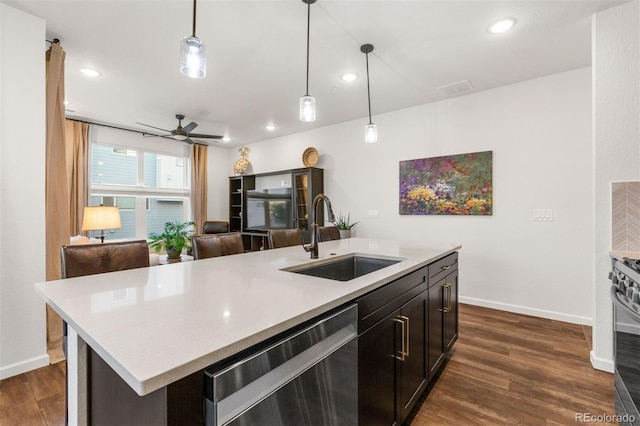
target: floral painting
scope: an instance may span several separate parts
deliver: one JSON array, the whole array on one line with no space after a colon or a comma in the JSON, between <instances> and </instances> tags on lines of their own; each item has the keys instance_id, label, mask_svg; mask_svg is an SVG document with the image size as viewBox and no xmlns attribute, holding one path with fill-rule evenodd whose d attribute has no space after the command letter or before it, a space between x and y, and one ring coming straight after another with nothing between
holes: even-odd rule
<instances>
[{"instance_id":1,"label":"floral painting","mask_svg":"<svg viewBox=\"0 0 640 426\"><path fill-rule=\"evenodd\" d=\"M492 215L492 151L470 153L412 160L400 161L399 170L399 207L400 215Z\"/></svg>"}]
</instances>

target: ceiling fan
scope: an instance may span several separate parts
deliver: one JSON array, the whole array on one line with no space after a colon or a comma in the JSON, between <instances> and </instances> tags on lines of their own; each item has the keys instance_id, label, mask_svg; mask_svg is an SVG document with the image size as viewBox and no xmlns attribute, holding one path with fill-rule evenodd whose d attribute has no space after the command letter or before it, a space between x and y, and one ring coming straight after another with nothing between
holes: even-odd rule
<instances>
[{"instance_id":1,"label":"ceiling fan","mask_svg":"<svg viewBox=\"0 0 640 426\"><path fill-rule=\"evenodd\" d=\"M135 123L169 133L168 135L163 135L147 134L150 136L157 136L170 138L192 144L195 143L191 138L202 139L212 139L219 140L223 139L224 136L192 133L192 131L199 125L195 122L191 122L183 127L181 123L185 116L182 114L176 114L175 116L178 120L178 124L177 128L173 130L169 130L161 128L138 122Z\"/></svg>"}]
</instances>

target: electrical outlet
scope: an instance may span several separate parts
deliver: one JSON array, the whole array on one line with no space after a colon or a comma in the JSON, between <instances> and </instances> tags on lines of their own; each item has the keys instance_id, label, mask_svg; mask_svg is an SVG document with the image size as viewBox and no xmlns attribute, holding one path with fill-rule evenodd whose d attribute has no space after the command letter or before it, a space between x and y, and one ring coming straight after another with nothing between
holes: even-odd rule
<instances>
[{"instance_id":1,"label":"electrical outlet","mask_svg":"<svg viewBox=\"0 0 640 426\"><path fill-rule=\"evenodd\" d=\"M368 216L371 218L377 218L378 216L378 210L376 209L370 209L368 212Z\"/></svg>"}]
</instances>

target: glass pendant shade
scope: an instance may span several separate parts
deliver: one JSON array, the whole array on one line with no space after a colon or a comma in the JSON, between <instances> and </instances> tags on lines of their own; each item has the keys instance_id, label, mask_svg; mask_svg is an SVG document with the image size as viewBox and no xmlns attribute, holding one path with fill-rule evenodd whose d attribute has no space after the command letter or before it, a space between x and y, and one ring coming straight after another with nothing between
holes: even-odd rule
<instances>
[{"instance_id":1,"label":"glass pendant shade","mask_svg":"<svg viewBox=\"0 0 640 426\"><path fill-rule=\"evenodd\" d=\"M182 74L192 78L202 78L206 76L206 51L205 46L200 39L194 36L190 36L182 39L180 53L180 70Z\"/></svg>"},{"instance_id":2,"label":"glass pendant shade","mask_svg":"<svg viewBox=\"0 0 640 426\"><path fill-rule=\"evenodd\" d=\"M300 120L306 122L312 122L316 120L316 101L314 97L307 95L300 98Z\"/></svg>"},{"instance_id":3,"label":"glass pendant shade","mask_svg":"<svg viewBox=\"0 0 640 426\"><path fill-rule=\"evenodd\" d=\"M368 143L376 143L378 140L378 136L376 124L370 123L365 126L365 142Z\"/></svg>"}]
</instances>

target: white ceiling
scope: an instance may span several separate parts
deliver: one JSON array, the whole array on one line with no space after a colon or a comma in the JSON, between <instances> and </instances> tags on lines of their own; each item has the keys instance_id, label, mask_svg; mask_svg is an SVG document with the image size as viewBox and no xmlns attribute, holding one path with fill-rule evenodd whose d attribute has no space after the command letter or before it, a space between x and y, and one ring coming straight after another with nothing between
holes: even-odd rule
<instances>
[{"instance_id":1,"label":"white ceiling","mask_svg":"<svg viewBox=\"0 0 640 426\"><path fill-rule=\"evenodd\" d=\"M591 65L591 18L595 12L627 2L610 0L524 1L319 0L311 6L310 94L317 99L317 119L313 124L298 121L298 100L305 93L306 5L300 0L229 0L200 0L197 4L197 34L207 48L207 76L203 79L191 79L179 74L179 41L192 33L192 0L152 0L0 1L47 20L47 39L59 38L66 53L66 93L69 117L148 131L136 121L171 130L177 126L176 112L186 115L183 125L195 120L200 125L194 132L227 135L236 146L354 119L367 120L365 55L359 51L363 43L373 43L375 50L369 55L373 123L377 114L444 99L437 87L468 79L477 91ZM514 29L499 36L485 31L490 22L507 15L518 19ZM99 78L89 79L78 72L84 66L101 71ZM349 70L361 76L353 83L344 83L339 77ZM268 122L278 126L273 132L264 129Z\"/></svg>"}]
</instances>

